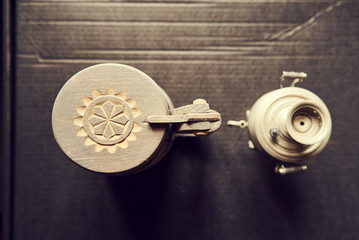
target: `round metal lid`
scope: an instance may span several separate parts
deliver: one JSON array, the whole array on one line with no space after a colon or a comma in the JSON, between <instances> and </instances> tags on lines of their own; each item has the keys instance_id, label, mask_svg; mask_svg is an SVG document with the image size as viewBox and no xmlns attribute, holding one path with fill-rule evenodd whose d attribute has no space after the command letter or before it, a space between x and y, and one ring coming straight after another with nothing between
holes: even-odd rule
<instances>
[{"instance_id":1,"label":"round metal lid","mask_svg":"<svg viewBox=\"0 0 359 240\"><path fill-rule=\"evenodd\" d=\"M252 107L248 119L248 128L251 139L255 145L259 150L263 150L275 158L287 162L297 162L306 160L316 155L323 150L329 140L332 126L331 119L329 111L323 101L315 94L305 89L297 87L287 87L272 91L260 97ZM275 139L271 136L270 129L276 129L281 132Z\"/></svg>"},{"instance_id":2,"label":"round metal lid","mask_svg":"<svg viewBox=\"0 0 359 240\"><path fill-rule=\"evenodd\" d=\"M79 72L69 79L59 92L53 107L52 118L52 126L55 138L59 145L69 158L84 168L98 172L113 173L136 171L146 166L150 161L160 150L165 141L167 127L152 128L146 120L149 115L167 115L172 107L172 104L164 91L146 74L130 66L119 64L106 63L89 67Z\"/></svg>"}]
</instances>

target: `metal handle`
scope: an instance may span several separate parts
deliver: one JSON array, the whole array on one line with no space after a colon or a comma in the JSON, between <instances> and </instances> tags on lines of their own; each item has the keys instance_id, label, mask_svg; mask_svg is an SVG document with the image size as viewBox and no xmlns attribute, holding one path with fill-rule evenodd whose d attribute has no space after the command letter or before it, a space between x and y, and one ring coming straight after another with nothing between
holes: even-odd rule
<instances>
[{"instance_id":1,"label":"metal handle","mask_svg":"<svg viewBox=\"0 0 359 240\"><path fill-rule=\"evenodd\" d=\"M290 86L291 87L295 87L295 84L303 82L303 81L307 76L307 74L303 72L296 72L292 71L288 72L289 71L284 71L283 70L282 75L279 80L279 88L283 88L283 82L288 78L294 79L293 80Z\"/></svg>"},{"instance_id":2,"label":"metal handle","mask_svg":"<svg viewBox=\"0 0 359 240\"><path fill-rule=\"evenodd\" d=\"M196 99L192 104L173 109L170 113L170 115L152 115L147 118L147 121L151 124L173 124L173 130L177 135L184 136L190 136L205 135L218 129L221 123L221 115L217 112L211 109L210 108L208 103L203 99Z\"/></svg>"}]
</instances>

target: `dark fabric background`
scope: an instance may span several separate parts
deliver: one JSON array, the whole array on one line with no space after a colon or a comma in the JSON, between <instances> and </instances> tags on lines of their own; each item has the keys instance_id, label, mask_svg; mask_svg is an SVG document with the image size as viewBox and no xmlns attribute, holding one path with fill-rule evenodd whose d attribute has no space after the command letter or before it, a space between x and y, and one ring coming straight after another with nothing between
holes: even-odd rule
<instances>
[{"instance_id":1,"label":"dark fabric background","mask_svg":"<svg viewBox=\"0 0 359 240\"><path fill-rule=\"evenodd\" d=\"M40 1L18 0L16 7L16 106L13 154L13 218L11 223L14 239L218 239L358 239L359 227L359 193L358 160L359 142L358 117L359 4L355 1L207 1ZM104 62L115 62L131 65L147 73L167 92L176 106L187 104L198 98L204 98L222 115L224 122L230 119L244 119L246 110L263 94L277 88L277 80L283 70L305 71L309 75L301 86L314 92L324 100L332 114L333 130L331 139L325 150L314 159L308 161L309 171L281 177L273 172L276 161L267 156L247 148L247 131L222 125L219 131L207 137L186 139L178 138L170 153L158 165L143 173L125 177L110 177L85 171L71 162L56 144L51 129L51 111L56 95L64 83L76 72L88 66Z\"/></svg>"}]
</instances>

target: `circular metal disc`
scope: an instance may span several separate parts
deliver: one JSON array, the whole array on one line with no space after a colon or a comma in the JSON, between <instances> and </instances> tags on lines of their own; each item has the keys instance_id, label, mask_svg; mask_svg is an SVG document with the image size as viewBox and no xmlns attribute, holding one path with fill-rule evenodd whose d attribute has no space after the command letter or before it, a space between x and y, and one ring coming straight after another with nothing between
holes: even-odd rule
<instances>
[{"instance_id":1,"label":"circular metal disc","mask_svg":"<svg viewBox=\"0 0 359 240\"><path fill-rule=\"evenodd\" d=\"M297 162L306 160L316 155L323 150L329 140L332 127L330 113L323 101L315 94L305 89L297 87L287 87L272 91L260 97L252 107L248 119L248 128L250 137L254 144L259 150L263 150L275 158L287 162ZM317 111L322 117L320 123L316 121L319 117L310 116L308 111L295 111L299 106L316 106ZM272 134L272 130L279 130L279 131L274 138ZM291 112L298 113L298 115L291 114Z\"/></svg>"},{"instance_id":2,"label":"circular metal disc","mask_svg":"<svg viewBox=\"0 0 359 240\"><path fill-rule=\"evenodd\" d=\"M172 105L165 92L146 74L132 67L124 65L107 63L89 67L75 74L61 89L53 106L52 121L53 132L57 142L68 157L81 166L92 171L107 173L119 173L135 171L144 168L160 150L165 143L167 128L163 127L152 128L146 120L149 115L167 115Z\"/></svg>"}]
</instances>

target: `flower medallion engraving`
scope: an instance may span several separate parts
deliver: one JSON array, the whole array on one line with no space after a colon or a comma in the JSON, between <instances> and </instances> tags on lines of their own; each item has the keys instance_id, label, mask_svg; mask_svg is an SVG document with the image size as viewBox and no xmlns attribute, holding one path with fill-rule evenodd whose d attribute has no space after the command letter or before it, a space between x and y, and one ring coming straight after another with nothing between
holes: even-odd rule
<instances>
[{"instance_id":1,"label":"flower medallion engraving","mask_svg":"<svg viewBox=\"0 0 359 240\"><path fill-rule=\"evenodd\" d=\"M139 132L141 130L141 126L133 120L141 113L138 109L134 107L136 103L134 99L126 99L126 94L123 92L114 93L116 92L110 88L104 94L98 90L93 90L93 97L85 97L83 100L84 106L78 107L77 112L81 115L73 121L77 125L81 127L77 133L78 136L85 137L84 145L95 145L95 151L99 152L106 148L111 153L115 153L118 147L127 149L128 141L135 141L136 137L135 132Z\"/></svg>"},{"instance_id":2,"label":"flower medallion engraving","mask_svg":"<svg viewBox=\"0 0 359 240\"><path fill-rule=\"evenodd\" d=\"M125 125L129 121L128 117L124 114L123 109L124 111L124 106L110 101L106 101L105 103L100 106L94 106L94 114L89 118L89 122L93 125L95 134L104 136L107 139L109 139L115 135L120 135L123 133Z\"/></svg>"}]
</instances>

